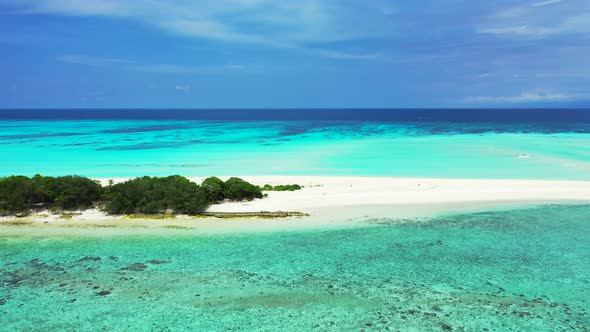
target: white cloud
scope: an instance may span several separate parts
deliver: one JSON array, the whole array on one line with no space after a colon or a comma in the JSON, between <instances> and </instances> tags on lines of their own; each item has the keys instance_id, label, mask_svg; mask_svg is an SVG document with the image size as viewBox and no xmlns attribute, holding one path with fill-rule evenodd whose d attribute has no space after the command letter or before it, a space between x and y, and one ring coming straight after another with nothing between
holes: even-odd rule
<instances>
[{"instance_id":1,"label":"white cloud","mask_svg":"<svg viewBox=\"0 0 590 332\"><path fill-rule=\"evenodd\" d=\"M560 3L563 1L559 0L546 0L541 2L535 3L531 6L535 7L539 7L551 5Z\"/></svg>"},{"instance_id":2,"label":"white cloud","mask_svg":"<svg viewBox=\"0 0 590 332\"><path fill-rule=\"evenodd\" d=\"M323 56L335 59L352 60L373 60L384 59L380 54L360 54L341 52L335 51L317 50L316 53Z\"/></svg>"},{"instance_id":3,"label":"white cloud","mask_svg":"<svg viewBox=\"0 0 590 332\"><path fill-rule=\"evenodd\" d=\"M121 64L127 64L134 63L131 61L114 58L98 57L94 57L82 55L64 55L56 57L57 61L68 63L85 65L94 66L101 66Z\"/></svg>"},{"instance_id":4,"label":"white cloud","mask_svg":"<svg viewBox=\"0 0 590 332\"><path fill-rule=\"evenodd\" d=\"M182 92L189 92L191 90L191 86L189 85L176 85L175 88L175 90Z\"/></svg>"},{"instance_id":5,"label":"white cloud","mask_svg":"<svg viewBox=\"0 0 590 332\"><path fill-rule=\"evenodd\" d=\"M547 28L543 27L539 27L517 26L513 27L507 27L491 28L481 29L477 31L480 33L490 34L507 35L535 36L541 36L553 34L560 32L558 29Z\"/></svg>"},{"instance_id":6,"label":"white cloud","mask_svg":"<svg viewBox=\"0 0 590 332\"><path fill-rule=\"evenodd\" d=\"M210 73L233 72L247 72L247 66L237 64L202 66L190 66L171 64L141 64L134 61L114 58L87 56L89 55L62 55L55 57L57 61L73 64L99 67L104 66L117 66L125 70L150 73L179 74L201 74Z\"/></svg>"},{"instance_id":7,"label":"white cloud","mask_svg":"<svg viewBox=\"0 0 590 332\"><path fill-rule=\"evenodd\" d=\"M559 35L569 35L590 33L590 2L586 0L571 0L566 3L561 0L547 0L531 4L509 7L499 10L484 18L483 23L476 27L477 33L508 36L538 38L542 38Z\"/></svg>"},{"instance_id":8,"label":"white cloud","mask_svg":"<svg viewBox=\"0 0 590 332\"><path fill-rule=\"evenodd\" d=\"M484 96L468 97L463 101L470 103L521 103L544 102L550 102L571 101L580 99L584 96L578 94L558 93L532 92L524 92L518 95L508 96Z\"/></svg>"},{"instance_id":9,"label":"white cloud","mask_svg":"<svg viewBox=\"0 0 590 332\"><path fill-rule=\"evenodd\" d=\"M266 40L253 35L244 34L231 31L227 26L218 22L210 20L191 20L179 19L161 22L159 26L179 34L187 36L212 39L230 42L264 44L272 44L271 40Z\"/></svg>"},{"instance_id":10,"label":"white cloud","mask_svg":"<svg viewBox=\"0 0 590 332\"><path fill-rule=\"evenodd\" d=\"M271 0L226 0L204 1L162 0L4 0L14 5L16 9L22 13L33 13L84 16L104 16L136 21L156 27L170 33L189 37L209 39L223 42L256 44L274 47L300 49L311 54L324 55L308 48L309 44L328 43L365 38L382 37L393 33L391 21L388 16L396 11L387 1L375 0L367 3L320 0L279 1ZM356 59L373 59L361 54ZM331 56L330 52L326 51L325 56Z\"/></svg>"}]
</instances>

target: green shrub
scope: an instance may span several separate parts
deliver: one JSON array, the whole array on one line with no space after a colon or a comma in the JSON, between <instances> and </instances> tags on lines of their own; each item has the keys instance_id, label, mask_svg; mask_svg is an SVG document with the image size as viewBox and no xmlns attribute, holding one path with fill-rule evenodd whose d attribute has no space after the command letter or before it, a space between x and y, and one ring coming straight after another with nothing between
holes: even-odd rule
<instances>
[{"instance_id":1,"label":"green shrub","mask_svg":"<svg viewBox=\"0 0 590 332\"><path fill-rule=\"evenodd\" d=\"M261 189L239 178L231 178L225 183L217 177L211 177L202 182L202 187L181 176L157 177L142 177L117 184L110 183L105 187L90 179L78 176L46 177L39 175L30 178L23 176L15 176L0 178L0 215L11 215L28 213L32 210L48 209L61 211L85 209L101 203L106 213L117 214L158 214L173 213L195 215L205 211L209 204L221 202L225 199L236 200L249 200L263 197Z\"/></svg>"},{"instance_id":2,"label":"green shrub","mask_svg":"<svg viewBox=\"0 0 590 332\"><path fill-rule=\"evenodd\" d=\"M63 210L71 210L86 209L93 206L94 203L101 197L102 187L97 183L90 179L78 176L65 176L63 177L54 178L53 183L53 188L51 188L45 192L41 191L38 195L47 195L51 204L54 209ZM42 190L35 187L35 192Z\"/></svg>"},{"instance_id":3,"label":"green shrub","mask_svg":"<svg viewBox=\"0 0 590 332\"><path fill-rule=\"evenodd\" d=\"M216 177L209 177L202 182L201 186L206 193L207 199L209 203L217 203L223 201L224 197L224 182L220 179Z\"/></svg>"},{"instance_id":4,"label":"green shrub","mask_svg":"<svg viewBox=\"0 0 590 332\"><path fill-rule=\"evenodd\" d=\"M32 179L24 176L13 176L0 179L0 214L11 214L26 213L33 209L37 209L46 208L58 210L70 210L85 209L90 207L100 198L102 191L102 187L97 183L87 178L76 176L50 177L44 177L36 174Z\"/></svg>"},{"instance_id":5,"label":"green shrub","mask_svg":"<svg viewBox=\"0 0 590 332\"><path fill-rule=\"evenodd\" d=\"M208 206L207 193L201 187L185 178L180 176L171 176L163 178L149 177L144 177L138 178L122 183L114 185L110 188L105 207L105 211L112 214L161 214L169 212L181 214L195 215L204 211Z\"/></svg>"},{"instance_id":6,"label":"green shrub","mask_svg":"<svg viewBox=\"0 0 590 332\"><path fill-rule=\"evenodd\" d=\"M239 178L233 177L224 182L224 198L232 200L251 200L257 198L262 198L263 196L260 188Z\"/></svg>"},{"instance_id":7,"label":"green shrub","mask_svg":"<svg viewBox=\"0 0 590 332\"><path fill-rule=\"evenodd\" d=\"M28 213L31 207L31 202L32 186L29 178L22 176L13 176L0 179L0 214L5 215L11 215L24 213Z\"/></svg>"},{"instance_id":8,"label":"green shrub","mask_svg":"<svg viewBox=\"0 0 590 332\"><path fill-rule=\"evenodd\" d=\"M298 185L299 184L284 185L280 185L274 186L267 184L261 188L261 190L266 191L294 191L302 189L302 186Z\"/></svg>"},{"instance_id":9,"label":"green shrub","mask_svg":"<svg viewBox=\"0 0 590 332\"><path fill-rule=\"evenodd\" d=\"M263 191L273 191L274 189L274 187L273 186L269 184L265 184L261 189Z\"/></svg>"}]
</instances>

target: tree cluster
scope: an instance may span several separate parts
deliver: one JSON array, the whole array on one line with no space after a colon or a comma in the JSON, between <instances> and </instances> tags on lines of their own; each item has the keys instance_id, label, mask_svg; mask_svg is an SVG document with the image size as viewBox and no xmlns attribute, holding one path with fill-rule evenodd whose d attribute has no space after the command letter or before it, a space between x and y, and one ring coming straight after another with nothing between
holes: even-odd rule
<instances>
[{"instance_id":1,"label":"tree cluster","mask_svg":"<svg viewBox=\"0 0 590 332\"><path fill-rule=\"evenodd\" d=\"M40 175L36 175L31 178L23 176L13 176L0 178L0 215L7 215L26 214L32 209L71 210L77 210L89 208L100 199L103 192L103 189L100 184L90 179L78 176L46 177Z\"/></svg>"},{"instance_id":2,"label":"tree cluster","mask_svg":"<svg viewBox=\"0 0 590 332\"><path fill-rule=\"evenodd\" d=\"M224 182L220 179L216 177L210 177L203 181L202 186L205 190L210 203L218 203L224 200L240 201L245 200L252 200L258 198L263 198L263 196L261 188L239 178L233 177Z\"/></svg>"},{"instance_id":3,"label":"tree cluster","mask_svg":"<svg viewBox=\"0 0 590 332\"><path fill-rule=\"evenodd\" d=\"M107 213L114 214L150 214L175 213L193 215L203 212L209 206L205 191L198 185L181 176L172 176L159 178L145 176L107 187L104 196L105 202L104 209Z\"/></svg>"},{"instance_id":4,"label":"tree cluster","mask_svg":"<svg viewBox=\"0 0 590 332\"><path fill-rule=\"evenodd\" d=\"M28 214L32 210L40 210L47 209L57 211L83 210L92 207L98 207L111 214L151 214L172 213L194 215L205 211L210 204L214 204L226 200L241 201L264 197L260 188L239 178L231 178L225 182L215 177L208 178L199 185L181 176L155 177L140 177L120 183L103 187L97 182L90 179L78 176L46 177L38 174L31 178L24 176L13 176L0 178L0 215L13 215Z\"/></svg>"}]
</instances>

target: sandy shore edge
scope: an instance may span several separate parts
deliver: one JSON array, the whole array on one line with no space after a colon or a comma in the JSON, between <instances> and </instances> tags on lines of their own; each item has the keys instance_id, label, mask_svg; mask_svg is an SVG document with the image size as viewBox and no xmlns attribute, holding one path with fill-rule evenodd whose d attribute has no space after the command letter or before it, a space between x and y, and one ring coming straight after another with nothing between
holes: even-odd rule
<instances>
[{"instance_id":1,"label":"sandy shore edge","mask_svg":"<svg viewBox=\"0 0 590 332\"><path fill-rule=\"evenodd\" d=\"M106 215L96 210L85 211L68 219L63 219L56 215L38 215L22 219L17 223L14 218L0 218L0 225L21 228L27 225L55 226L66 229L79 230L86 228L98 228L109 230L126 228L135 232L157 229L172 230L196 230L203 233L212 232L272 231L280 230L354 226L375 218L389 218L402 219L428 217L445 214L520 207L542 204L581 204L590 203L590 181L515 180L455 179L311 176L239 176L248 181L258 185L299 184L305 187L301 190L292 192L268 192L268 198L246 202L229 202L211 206L209 211L222 212L296 211L306 213L311 216L268 220L258 219L230 220L211 218L193 218L186 216L178 216L174 219L154 220L126 219ZM102 178L97 180L106 185L111 179L115 182L124 182L127 178ZM199 184L206 177L188 177Z\"/></svg>"}]
</instances>

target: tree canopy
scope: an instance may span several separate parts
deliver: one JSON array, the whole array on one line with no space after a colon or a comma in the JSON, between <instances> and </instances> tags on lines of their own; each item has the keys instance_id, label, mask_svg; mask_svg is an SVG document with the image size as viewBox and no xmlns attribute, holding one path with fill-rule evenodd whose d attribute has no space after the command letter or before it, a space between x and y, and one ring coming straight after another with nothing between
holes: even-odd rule
<instances>
[{"instance_id":1,"label":"tree canopy","mask_svg":"<svg viewBox=\"0 0 590 332\"><path fill-rule=\"evenodd\" d=\"M100 199L102 192L102 188L100 184L90 179L78 176L46 177L40 175L36 175L31 178L23 176L13 176L0 178L0 214L7 215L28 213L31 209L38 208L45 208L57 210L72 210L85 209L91 206Z\"/></svg>"},{"instance_id":2,"label":"tree canopy","mask_svg":"<svg viewBox=\"0 0 590 332\"><path fill-rule=\"evenodd\" d=\"M225 181L224 186L223 195L225 199L234 200L251 200L257 198L262 198L263 196L262 192L260 188L239 178L233 177Z\"/></svg>"},{"instance_id":3,"label":"tree canopy","mask_svg":"<svg viewBox=\"0 0 590 332\"><path fill-rule=\"evenodd\" d=\"M148 214L156 214L170 212L175 213L192 215L200 213L207 209L208 203L206 193L201 187L185 178L180 176L172 176L160 178L147 176L138 178L114 185L109 188L105 198L107 203L104 208L106 212L113 214L133 214L137 213Z\"/></svg>"},{"instance_id":4,"label":"tree canopy","mask_svg":"<svg viewBox=\"0 0 590 332\"><path fill-rule=\"evenodd\" d=\"M154 177L144 176L113 185L111 180L108 185L104 187L99 183L88 178L77 176L47 177L36 175L31 178L24 176L13 176L0 178L0 215L11 215L26 214L33 210L49 209L58 211L80 210L92 207L101 208L109 214L151 214L172 213L193 215L201 213L207 209L210 204L218 203L224 200L250 200L263 197L262 193L260 188L239 178L231 178L225 182L216 177L207 178L201 185L195 183L182 176Z\"/></svg>"},{"instance_id":5,"label":"tree canopy","mask_svg":"<svg viewBox=\"0 0 590 332\"><path fill-rule=\"evenodd\" d=\"M220 179L216 177L209 177L202 182L201 187L206 191L207 198L210 203L216 203L221 202L224 198L224 182Z\"/></svg>"}]
</instances>

